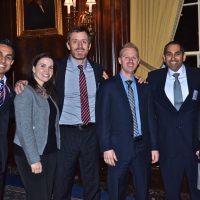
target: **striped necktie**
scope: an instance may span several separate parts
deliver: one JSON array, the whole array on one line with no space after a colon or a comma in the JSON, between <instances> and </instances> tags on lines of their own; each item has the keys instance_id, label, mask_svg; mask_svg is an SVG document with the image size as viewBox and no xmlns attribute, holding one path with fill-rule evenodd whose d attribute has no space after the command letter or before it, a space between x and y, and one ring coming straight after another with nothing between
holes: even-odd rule
<instances>
[{"instance_id":1,"label":"striped necktie","mask_svg":"<svg viewBox=\"0 0 200 200\"><path fill-rule=\"evenodd\" d=\"M83 71L83 67L82 65L78 65L79 71L80 69L79 81L80 93L81 109L81 118L83 122L83 123L87 125L89 123L90 119L89 102L88 98L87 87L85 75Z\"/></svg>"},{"instance_id":2,"label":"striped necktie","mask_svg":"<svg viewBox=\"0 0 200 200\"><path fill-rule=\"evenodd\" d=\"M134 137L140 136L141 134L139 132L138 128L136 115L135 102L133 90L131 86L132 82L131 80L126 80L128 81L125 81L128 86L128 98L131 109L133 119L133 123Z\"/></svg>"},{"instance_id":3,"label":"striped necktie","mask_svg":"<svg viewBox=\"0 0 200 200\"><path fill-rule=\"evenodd\" d=\"M0 106L2 106L4 102L5 98L5 87L4 80L0 80Z\"/></svg>"}]
</instances>

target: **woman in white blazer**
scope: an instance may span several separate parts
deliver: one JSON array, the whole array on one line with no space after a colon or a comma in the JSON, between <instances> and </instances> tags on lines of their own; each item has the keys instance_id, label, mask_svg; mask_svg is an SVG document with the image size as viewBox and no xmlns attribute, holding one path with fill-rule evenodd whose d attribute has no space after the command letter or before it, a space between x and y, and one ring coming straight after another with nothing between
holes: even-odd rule
<instances>
[{"instance_id":1,"label":"woman in white blazer","mask_svg":"<svg viewBox=\"0 0 200 200\"><path fill-rule=\"evenodd\" d=\"M54 83L54 61L46 52L36 55L32 62L30 76L28 80L28 84L21 94L17 95L14 101L15 106L16 124L16 131L14 140L15 158L18 169L26 191L27 200L50 200L52 195L52 191L56 166L57 155L57 151L60 147L59 116L58 109L55 102Z\"/></svg>"}]
</instances>

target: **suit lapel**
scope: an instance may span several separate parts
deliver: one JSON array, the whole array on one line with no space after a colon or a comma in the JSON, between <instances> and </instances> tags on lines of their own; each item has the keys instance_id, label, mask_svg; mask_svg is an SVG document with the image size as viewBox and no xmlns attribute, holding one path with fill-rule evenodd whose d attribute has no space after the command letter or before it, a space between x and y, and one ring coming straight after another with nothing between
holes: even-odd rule
<instances>
[{"instance_id":1,"label":"suit lapel","mask_svg":"<svg viewBox=\"0 0 200 200\"><path fill-rule=\"evenodd\" d=\"M168 70L166 67L160 74L159 80L158 83L158 91L157 89L158 94L156 94L156 96L159 100L159 101L162 105L168 107L166 108L173 110L171 111L176 111L175 107L174 106L168 98L165 92L165 87L166 79Z\"/></svg>"},{"instance_id":2,"label":"suit lapel","mask_svg":"<svg viewBox=\"0 0 200 200\"><path fill-rule=\"evenodd\" d=\"M186 69L186 74L187 78L188 86L189 93L182 105L180 109L180 111L186 109L189 105L190 107L190 104L191 102L194 89L193 78L192 71L189 69L191 68L185 67Z\"/></svg>"},{"instance_id":3,"label":"suit lapel","mask_svg":"<svg viewBox=\"0 0 200 200\"><path fill-rule=\"evenodd\" d=\"M0 108L0 110L2 110L8 106L8 104L10 104L12 100L13 100L15 95L13 90L7 82L6 85L6 94L5 99L3 104Z\"/></svg>"},{"instance_id":4,"label":"suit lapel","mask_svg":"<svg viewBox=\"0 0 200 200\"><path fill-rule=\"evenodd\" d=\"M166 67L166 71L165 69L161 75L160 80L161 80L160 85L160 89L161 89L160 91L161 97L164 103L165 104L170 107L173 107L174 108L173 104L171 103L167 96L165 92L165 86L167 75L167 73L168 71Z\"/></svg>"},{"instance_id":5,"label":"suit lapel","mask_svg":"<svg viewBox=\"0 0 200 200\"><path fill-rule=\"evenodd\" d=\"M125 109L126 107L127 112L132 115L130 106L126 92L124 88L124 86L122 80L119 73L118 75L117 73L116 78L117 87L119 94L120 92L120 99L122 100L121 103L124 104Z\"/></svg>"},{"instance_id":6,"label":"suit lapel","mask_svg":"<svg viewBox=\"0 0 200 200\"><path fill-rule=\"evenodd\" d=\"M65 82L65 75L66 71L67 61L68 58L66 58L62 60L57 63L58 67L57 65L56 83L56 88L57 96L59 97L58 100L58 105L60 112L61 115L64 100L64 96Z\"/></svg>"},{"instance_id":7,"label":"suit lapel","mask_svg":"<svg viewBox=\"0 0 200 200\"><path fill-rule=\"evenodd\" d=\"M136 78L136 84L138 96L139 108L140 117L141 121L142 122L144 118L143 116L146 115L146 110L143 111L144 107L147 107L143 105L145 104L143 103L147 104L148 102L147 103L146 92L144 88L143 89L143 84L139 84ZM145 98L145 99L143 98L144 96ZM143 123L142 124L143 126Z\"/></svg>"},{"instance_id":8,"label":"suit lapel","mask_svg":"<svg viewBox=\"0 0 200 200\"><path fill-rule=\"evenodd\" d=\"M101 78L104 79L100 76L102 75L98 72L100 72L97 68L94 62L90 60L88 60L88 61L92 67L94 72L95 79L96 83L96 86L97 90L98 90L100 83Z\"/></svg>"},{"instance_id":9,"label":"suit lapel","mask_svg":"<svg viewBox=\"0 0 200 200\"><path fill-rule=\"evenodd\" d=\"M157 95L161 102L163 102L163 105L165 105L171 109L173 110L171 111L177 111L174 106L169 100L165 93L164 89L166 80L167 72L167 67L166 70L164 70L160 77L160 82L157 84L160 86L158 92L159 90L160 96L159 94ZM190 107L190 105L193 93L194 87L194 83L193 79L192 70L190 70L187 66L186 68L186 72L188 85L189 93L182 105L179 111L181 111L187 108L189 104Z\"/></svg>"}]
</instances>

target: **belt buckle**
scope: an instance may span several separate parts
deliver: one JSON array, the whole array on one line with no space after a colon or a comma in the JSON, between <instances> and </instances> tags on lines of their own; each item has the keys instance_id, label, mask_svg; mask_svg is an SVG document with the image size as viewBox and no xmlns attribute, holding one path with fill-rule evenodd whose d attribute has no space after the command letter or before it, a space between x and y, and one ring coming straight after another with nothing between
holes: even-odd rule
<instances>
[{"instance_id":1,"label":"belt buckle","mask_svg":"<svg viewBox=\"0 0 200 200\"><path fill-rule=\"evenodd\" d=\"M84 124L79 124L78 127L79 130L82 130L86 128L88 126Z\"/></svg>"},{"instance_id":2,"label":"belt buckle","mask_svg":"<svg viewBox=\"0 0 200 200\"><path fill-rule=\"evenodd\" d=\"M134 142L138 142L142 140L142 135L135 137L134 138Z\"/></svg>"}]
</instances>

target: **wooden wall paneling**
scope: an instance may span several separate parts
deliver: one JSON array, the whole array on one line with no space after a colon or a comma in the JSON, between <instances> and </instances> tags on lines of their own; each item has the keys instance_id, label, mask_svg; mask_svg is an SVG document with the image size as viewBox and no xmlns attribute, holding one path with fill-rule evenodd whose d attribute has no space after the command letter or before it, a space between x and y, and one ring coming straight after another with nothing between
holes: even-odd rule
<instances>
[{"instance_id":1,"label":"wooden wall paneling","mask_svg":"<svg viewBox=\"0 0 200 200\"><path fill-rule=\"evenodd\" d=\"M13 18L12 7L12 0L1 0L0 3L0 23L1 27L0 32L0 38L8 38L12 39L13 34L12 29L13 20L12 16Z\"/></svg>"},{"instance_id":2,"label":"wooden wall paneling","mask_svg":"<svg viewBox=\"0 0 200 200\"><path fill-rule=\"evenodd\" d=\"M112 25L111 18L112 18L111 16L112 14L110 9L111 7L111 1L109 0L102 0L102 10L100 11L101 15L101 23L102 27L101 28L101 32L99 32L99 37L100 53L100 57L101 63L105 68L110 77L112 74L113 76L113 72L112 67L113 69L112 62L112 39L111 41L112 35L112 28L111 23Z\"/></svg>"},{"instance_id":3,"label":"wooden wall paneling","mask_svg":"<svg viewBox=\"0 0 200 200\"><path fill-rule=\"evenodd\" d=\"M7 38L13 41L15 40L15 34L14 36L15 30L15 26L16 22L14 6L15 4L15 0L1 0L0 3L0 28L1 26L0 33L0 39ZM9 78L11 85L14 79L14 75L15 63L14 63L11 69L7 74L7 77Z\"/></svg>"},{"instance_id":4,"label":"wooden wall paneling","mask_svg":"<svg viewBox=\"0 0 200 200\"><path fill-rule=\"evenodd\" d=\"M98 5L96 14L97 12L96 43L96 51L97 59L105 68L108 74L112 75L116 74L119 70L118 62L117 60L120 49L124 43L130 40L129 25L129 21L130 12L129 10L130 0L98 0L97 3Z\"/></svg>"},{"instance_id":5,"label":"wooden wall paneling","mask_svg":"<svg viewBox=\"0 0 200 200\"><path fill-rule=\"evenodd\" d=\"M39 53L43 52L47 52L52 55L54 59L59 59L65 57L67 53L66 49L65 40L63 36L55 35L51 36L41 37L20 38L17 38L16 43L17 50L16 53L16 61L17 68L15 71L15 80L18 80L27 77L28 67L30 64L34 56Z\"/></svg>"},{"instance_id":6,"label":"wooden wall paneling","mask_svg":"<svg viewBox=\"0 0 200 200\"><path fill-rule=\"evenodd\" d=\"M96 57L95 61L98 63L101 63L101 53L100 48L101 50L101 43L104 41L100 41L101 39L101 35L103 34L102 23L102 15L103 5L101 0L99 1L97 1L96 8L96 14L95 18L96 16L95 25L95 35L93 39L94 39L95 47L95 51L94 49Z\"/></svg>"},{"instance_id":7,"label":"wooden wall paneling","mask_svg":"<svg viewBox=\"0 0 200 200\"><path fill-rule=\"evenodd\" d=\"M120 65L119 67L118 60L119 52L121 48L124 44L130 40L130 36L129 31L130 30L129 25L129 18L130 14L129 9L129 0L120 0L116 1L112 0L116 3L114 4L116 5L112 6L114 11L113 22L113 36L112 45L113 59L112 57L113 63L113 71L115 75L120 69Z\"/></svg>"},{"instance_id":8,"label":"wooden wall paneling","mask_svg":"<svg viewBox=\"0 0 200 200\"><path fill-rule=\"evenodd\" d=\"M121 38L121 43L122 41L121 45L124 45L125 43L130 41L130 0L126 0L125 4L124 1L125 0L120 0L121 10L121 21L120 19L121 25L120 24L121 28L121 33L122 37Z\"/></svg>"},{"instance_id":9,"label":"wooden wall paneling","mask_svg":"<svg viewBox=\"0 0 200 200\"><path fill-rule=\"evenodd\" d=\"M92 48L89 56L96 61L103 65L110 76L118 72L119 70L117 59L119 51L122 45L127 41L129 41L129 14L130 16L129 8L130 0L96 0L97 4L93 8L94 12L96 13L95 18L95 35L92 42ZM4 29L0 31L0 36L4 37L8 37L16 40L16 46L17 52L16 61L14 65L15 70L15 79L23 78L25 73L27 72L27 66L30 62L33 56L37 53L44 51L50 51L56 59L66 55L66 48L65 44L66 40L67 30L66 18L67 14L67 9L63 4L64 1L62 1L62 9L63 31L63 36L55 35L46 36L42 37L37 36L29 37L16 37L16 0L2 0L0 3L0 10L3 16L0 20L0 25L3 25ZM84 1L77 0L77 8L83 11L88 9Z\"/></svg>"}]
</instances>

